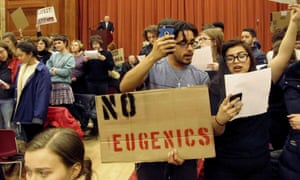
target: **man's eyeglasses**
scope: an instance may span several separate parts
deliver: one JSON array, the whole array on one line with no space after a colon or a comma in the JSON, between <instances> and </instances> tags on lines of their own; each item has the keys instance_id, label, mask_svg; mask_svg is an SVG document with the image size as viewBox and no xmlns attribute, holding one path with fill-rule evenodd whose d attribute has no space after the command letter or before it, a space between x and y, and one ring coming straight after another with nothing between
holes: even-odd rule
<instances>
[{"instance_id":1,"label":"man's eyeglasses","mask_svg":"<svg viewBox=\"0 0 300 180\"><path fill-rule=\"evenodd\" d=\"M188 48L189 44L190 46L191 44L192 48L196 48L197 46L197 42L193 40L189 42L185 41L181 41L176 43L177 45L183 48Z\"/></svg>"},{"instance_id":2,"label":"man's eyeglasses","mask_svg":"<svg viewBox=\"0 0 300 180\"><path fill-rule=\"evenodd\" d=\"M225 57L225 61L228 63L232 63L236 61L235 60L236 58L239 62L243 63L246 62L249 55L246 53L240 53L238 54L236 55L238 56L230 55L229 55Z\"/></svg>"}]
</instances>

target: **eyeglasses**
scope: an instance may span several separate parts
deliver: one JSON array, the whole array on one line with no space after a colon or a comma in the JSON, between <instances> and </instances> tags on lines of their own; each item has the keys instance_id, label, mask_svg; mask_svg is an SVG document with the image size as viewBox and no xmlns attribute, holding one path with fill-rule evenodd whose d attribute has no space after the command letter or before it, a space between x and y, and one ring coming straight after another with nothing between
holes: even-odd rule
<instances>
[{"instance_id":1,"label":"eyeglasses","mask_svg":"<svg viewBox=\"0 0 300 180\"><path fill-rule=\"evenodd\" d=\"M188 42L184 40L182 41L176 43L176 44L183 48L188 48L189 45L193 46L192 47L192 48L196 48L197 46L197 42L193 40L189 42Z\"/></svg>"},{"instance_id":2,"label":"eyeglasses","mask_svg":"<svg viewBox=\"0 0 300 180\"><path fill-rule=\"evenodd\" d=\"M201 37L203 38L199 38L198 40L200 43L200 41L213 40L205 37Z\"/></svg>"},{"instance_id":3,"label":"eyeglasses","mask_svg":"<svg viewBox=\"0 0 300 180\"><path fill-rule=\"evenodd\" d=\"M225 59L227 63L231 63L235 62L235 58L236 59L240 62L242 63L246 62L249 55L246 53L238 53L237 56L231 55L226 56Z\"/></svg>"}]
</instances>

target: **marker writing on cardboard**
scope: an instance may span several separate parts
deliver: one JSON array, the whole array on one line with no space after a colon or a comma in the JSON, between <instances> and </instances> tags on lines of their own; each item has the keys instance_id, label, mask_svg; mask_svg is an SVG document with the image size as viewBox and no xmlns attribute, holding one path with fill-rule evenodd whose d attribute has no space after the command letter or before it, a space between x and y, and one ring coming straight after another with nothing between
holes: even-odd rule
<instances>
[{"instance_id":1,"label":"marker writing on cardboard","mask_svg":"<svg viewBox=\"0 0 300 180\"><path fill-rule=\"evenodd\" d=\"M185 146L189 147L200 146L207 146L211 144L208 128L202 127L203 128L194 129L190 128L186 129L167 130L161 131L143 132L135 133L137 132L127 133L122 134L120 133L112 134L113 148L113 152L134 151L138 149L143 150L147 150L172 149L176 147L181 147Z\"/></svg>"},{"instance_id":2,"label":"marker writing on cardboard","mask_svg":"<svg viewBox=\"0 0 300 180\"><path fill-rule=\"evenodd\" d=\"M110 116L112 116L114 120L118 120L118 114L115 107L116 107L116 100L114 95L111 95L107 96L103 96L101 97L103 104L103 110L104 120L110 120ZM128 93L126 94L122 94L120 97L121 106L122 110L122 115L126 117L133 117L136 113L135 99L133 95L133 94ZM130 109L127 108L129 107Z\"/></svg>"}]
</instances>

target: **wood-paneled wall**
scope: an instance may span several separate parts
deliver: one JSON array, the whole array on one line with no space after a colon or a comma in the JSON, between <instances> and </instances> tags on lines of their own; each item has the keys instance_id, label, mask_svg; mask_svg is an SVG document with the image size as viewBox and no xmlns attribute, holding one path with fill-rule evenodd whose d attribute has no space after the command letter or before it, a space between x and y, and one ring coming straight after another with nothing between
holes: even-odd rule
<instances>
[{"instance_id":1,"label":"wood-paneled wall","mask_svg":"<svg viewBox=\"0 0 300 180\"><path fill-rule=\"evenodd\" d=\"M0 0L0 35L2 35L5 31L5 0ZM1 40L1 36L0 38Z\"/></svg>"},{"instance_id":2,"label":"wood-paneled wall","mask_svg":"<svg viewBox=\"0 0 300 180\"><path fill-rule=\"evenodd\" d=\"M80 37L86 45L88 38L88 29L95 29L100 21L106 15L110 16L115 25L115 31L113 34L114 40L118 47L124 47L125 56L132 54L136 55L141 48L143 40L142 32L145 27L151 24L157 24L162 18L171 18L189 21L194 24L201 30L201 26L216 21L222 21L225 25L225 40L240 37L242 29L248 27L254 28L257 32L258 38L262 45L263 50L267 52L271 47L270 16L271 11L286 10L288 6L266 0L100 0L94 1L84 0L80 0L80 22L82 23Z\"/></svg>"},{"instance_id":3,"label":"wood-paneled wall","mask_svg":"<svg viewBox=\"0 0 300 180\"><path fill-rule=\"evenodd\" d=\"M5 0L5 24L6 26L5 31L9 31L14 32L18 37L19 33L15 25L10 16L11 13L19 7L22 8L29 22L29 26L23 30L23 36L29 36L36 37L36 13L37 9L38 9L50 6L54 6L56 13L56 17L59 22L51 24L41 26L41 30L43 35L48 35L52 33L61 34L67 35L71 40L78 38L78 0L36 0L32 1L26 0Z\"/></svg>"},{"instance_id":4,"label":"wood-paneled wall","mask_svg":"<svg viewBox=\"0 0 300 180\"><path fill-rule=\"evenodd\" d=\"M160 19L168 17L185 20L193 23L200 29L203 24L210 23L214 21L223 21L225 24L225 38L226 40L240 36L241 28L250 27L256 29L259 39L262 44L263 51L268 51L271 47L270 12L274 11L285 10L287 6L265 0L170 0L90 0L36 0L32 1L26 0L0 0L5 2L5 31L12 31L18 34L18 32L10 17L10 13L14 11L17 7L22 7L31 25L23 31L24 36L35 36L36 32L35 26L36 18L36 10L43 7L54 6L56 10L56 14L58 21L57 23L42 26L42 32L45 36L51 33L64 34L68 36L70 40L74 39L78 39L82 40L86 48L88 48L89 29L96 29L99 22L106 15L110 15L115 25L115 32L113 33L114 41L118 47L124 47L125 56L132 54L137 54L141 48L143 40L142 33L143 29L148 25L153 24L157 24ZM3 27L0 27L2 31Z\"/></svg>"}]
</instances>

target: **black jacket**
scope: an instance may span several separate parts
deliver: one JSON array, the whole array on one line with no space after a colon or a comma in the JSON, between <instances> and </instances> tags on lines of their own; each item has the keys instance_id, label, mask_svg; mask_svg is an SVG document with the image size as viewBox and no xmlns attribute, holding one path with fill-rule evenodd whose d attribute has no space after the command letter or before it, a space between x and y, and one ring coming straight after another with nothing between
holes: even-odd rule
<instances>
[{"instance_id":1,"label":"black jacket","mask_svg":"<svg viewBox=\"0 0 300 180\"><path fill-rule=\"evenodd\" d=\"M105 21L101 21L99 24L98 28L96 29L99 30L105 30L113 32L114 31L114 27L113 23L109 21L108 24L107 28L106 25Z\"/></svg>"},{"instance_id":2,"label":"black jacket","mask_svg":"<svg viewBox=\"0 0 300 180\"><path fill-rule=\"evenodd\" d=\"M109 78L108 71L113 69L115 65L114 64L113 58L111 53L107 51L103 50L104 51L98 51L107 58L103 61L98 59L91 59L87 61L84 65L84 69L86 76L86 80L89 82L94 82L96 83L103 82L101 83L108 82Z\"/></svg>"},{"instance_id":3,"label":"black jacket","mask_svg":"<svg viewBox=\"0 0 300 180\"><path fill-rule=\"evenodd\" d=\"M9 84L11 84L11 70L7 68L9 67L8 66L6 62L1 62L0 65L0 79ZM12 88L9 90L3 90L1 87L0 90L0 99L10 99L14 97L13 88Z\"/></svg>"}]
</instances>

